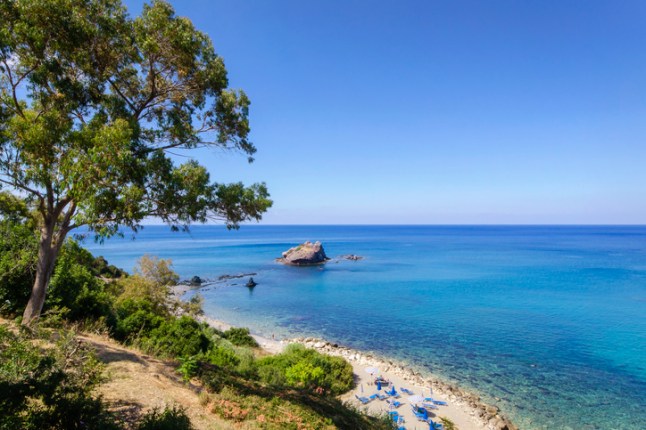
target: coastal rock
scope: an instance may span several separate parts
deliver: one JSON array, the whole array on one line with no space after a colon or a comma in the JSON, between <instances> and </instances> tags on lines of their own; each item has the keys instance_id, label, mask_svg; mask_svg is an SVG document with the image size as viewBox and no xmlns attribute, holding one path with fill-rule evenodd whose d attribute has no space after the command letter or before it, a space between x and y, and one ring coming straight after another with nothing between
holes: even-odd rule
<instances>
[{"instance_id":1,"label":"coastal rock","mask_svg":"<svg viewBox=\"0 0 646 430\"><path fill-rule=\"evenodd\" d=\"M319 241L312 243L307 241L301 245L292 248L282 253L282 258L278 261L291 265L312 265L321 264L330 259L326 255L322 245Z\"/></svg>"},{"instance_id":2,"label":"coastal rock","mask_svg":"<svg viewBox=\"0 0 646 430\"><path fill-rule=\"evenodd\" d=\"M195 286L199 286L201 285L203 281L202 280L199 276L193 276L190 281L190 285Z\"/></svg>"},{"instance_id":3,"label":"coastal rock","mask_svg":"<svg viewBox=\"0 0 646 430\"><path fill-rule=\"evenodd\" d=\"M246 282L246 287L251 288L255 287L258 284L254 281L253 277L250 277L247 283Z\"/></svg>"}]
</instances>

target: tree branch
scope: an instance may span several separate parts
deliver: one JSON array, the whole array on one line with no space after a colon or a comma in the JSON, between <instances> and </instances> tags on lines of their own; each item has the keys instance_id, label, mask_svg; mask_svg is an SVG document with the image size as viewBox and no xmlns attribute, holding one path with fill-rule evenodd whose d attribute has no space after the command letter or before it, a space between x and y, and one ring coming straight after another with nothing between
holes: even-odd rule
<instances>
[{"instance_id":1,"label":"tree branch","mask_svg":"<svg viewBox=\"0 0 646 430\"><path fill-rule=\"evenodd\" d=\"M108 79L108 83L109 82L111 86L116 92L127 104L134 113L136 110L135 106L133 104L121 91L118 87L113 81L112 79Z\"/></svg>"},{"instance_id":2,"label":"tree branch","mask_svg":"<svg viewBox=\"0 0 646 430\"><path fill-rule=\"evenodd\" d=\"M25 118L24 114L20 105L17 98L16 90L17 86L20 82L26 75L20 78L17 83L14 83L13 76L10 67L5 57L2 61L7 71L7 76L9 80L10 85L12 89L12 94L13 100L17 113L23 118Z\"/></svg>"},{"instance_id":3,"label":"tree branch","mask_svg":"<svg viewBox=\"0 0 646 430\"><path fill-rule=\"evenodd\" d=\"M0 182L11 186L17 188L21 189L35 195L42 201L44 200L43 195L38 191L23 184L18 182L13 177L14 181L15 182L11 182L0 178Z\"/></svg>"}]
</instances>

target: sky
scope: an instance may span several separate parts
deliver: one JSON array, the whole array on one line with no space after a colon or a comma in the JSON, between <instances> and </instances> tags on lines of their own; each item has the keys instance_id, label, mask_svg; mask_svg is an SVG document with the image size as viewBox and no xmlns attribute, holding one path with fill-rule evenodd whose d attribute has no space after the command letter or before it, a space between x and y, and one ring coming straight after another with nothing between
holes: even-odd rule
<instances>
[{"instance_id":1,"label":"sky","mask_svg":"<svg viewBox=\"0 0 646 430\"><path fill-rule=\"evenodd\" d=\"M171 0L178 15L189 17L198 29L208 34L226 63L231 87L243 89L251 100L251 139L258 148L255 162L249 165L243 155L211 151L193 154L218 182L267 182L274 204L261 223L267 224L646 224L646 1L469 1L235 0ZM143 1L124 1L133 16L140 12Z\"/></svg>"}]
</instances>

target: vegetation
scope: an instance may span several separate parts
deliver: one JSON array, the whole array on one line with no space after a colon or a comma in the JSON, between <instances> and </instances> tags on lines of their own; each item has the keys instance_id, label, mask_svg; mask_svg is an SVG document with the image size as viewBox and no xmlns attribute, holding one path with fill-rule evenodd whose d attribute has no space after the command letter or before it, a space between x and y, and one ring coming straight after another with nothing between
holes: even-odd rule
<instances>
[{"instance_id":1,"label":"vegetation","mask_svg":"<svg viewBox=\"0 0 646 430\"><path fill-rule=\"evenodd\" d=\"M25 333L17 335L0 326L0 408L3 412L0 416L0 429L38 429L51 428L58 429L79 428L79 423L84 423L84 428L95 429L117 429L117 425L100 400L90 395L93 388L100 382L102 367L91 352L79 345L69 333L59 333L61 337L55 342L56 348L41 349L35 344L36 337L31 337Z\"/></svg>"},{"instance_id":2,"label":"vegetation","mask_svg":"<svg viewBox=\"0 0 646 430\"><path fill-rule=\"evenodd\" d=\"M7 412L0 420L0 428L120 428L124 425L110 414L105 404L91 392L101 381L101 365L86 348L80 347L65 327L79 323L83 326L99 327L116 339L158 357L170 359L177 363L177 372L187 381L202 385L207 390L199 400L205 409L223 419L241 423L247 428L282 429L391 429L389 421L368 417L342 404L335 397L351 388L353 383L352 367L341 358L326 356L298 345L290 345L284 353L272 356L262 355L248 329L234 328L221 332L194 318L201 312L201 297L186 303L173 297L170 286L178 280L170 261L146 255L140 259L134 274L127 275L118 269L110 270L114 277L104 276L108 261L95 257L69 238L62 247L55 266L42 324L16 334L2 328L0 334L0 409ZM6 204L0 207L0 227L6 234L0 237L1 256L0 265L9 269L1 274L0 293L3 303L0 312L8 316L19 315L35 272L27 270L36 262L38 236L33 234L34 225L26 203L9 195L1 194ZM172 407L153 411L129 427L143 429L190 428L190 422L183 410ZM40 326L58 327L49 333ZM9 238L20 238L18 247Z\"/></svg>"},{"instance_id":3,"label":"vegetation","mask_svg":"<svg viewBox=\"0 0 646 430\"><path fill-rule=\"evenodd\" d=\"M456 430L457 428L454 422L452 421L448 418L444 417L440 417L440 421L441 421L445 429L446 430Z\"/></svg>"},{"instance_id":4,"label":"vegetation","mask_svg":"<svg viewBox=\"0 0 646 430\"><path fill-rule=\"evenodd\" d=\"M28 325L40 316L59 254L69 233L84 225L100 239L118 233L123 226L137 231L143 218L156 215L176 230L192 223L218 218L234 229L241 221L259 219L271 204L265 185L213 184L206 169L193 160L176 166L167 151L188 151L202 146L243 152L251 162L256 149L249 140L248 99L243 91L228 89L227 71L207 35L196 30L188 19L176 16L168 3L158 0L144 6L141 16L131 19L119 0L7 0L0 3L0 183L29 197L38 233L36 263L18 261L34 279L22 322ZM118 273L98 262L99 270L114 276Z\"/></svg>"},{"instance_id":5,"label":"vegetation","mask_svg":"<svg viewBox=\"0 0 646 430\"><path fill-rule=\"evenodd\" d=\"M192 430L193 428L188 417L180 407L173 406L162 411L155 409L150 412L143 417L137 429L138 430Z\"/></svg>"},{"instance_id":6,"label":"vegetation","mask_svg":"<svg viewBox=\"0 0 646 430\"><path fill-rule=\"evenodd\" d=\"M244 346L257 347L259 346L255 339L251 336L248 328L240 328L232 327L223 333L223 337L228 340L234 345L239 346Z\"/></svg>"}]
</instances>

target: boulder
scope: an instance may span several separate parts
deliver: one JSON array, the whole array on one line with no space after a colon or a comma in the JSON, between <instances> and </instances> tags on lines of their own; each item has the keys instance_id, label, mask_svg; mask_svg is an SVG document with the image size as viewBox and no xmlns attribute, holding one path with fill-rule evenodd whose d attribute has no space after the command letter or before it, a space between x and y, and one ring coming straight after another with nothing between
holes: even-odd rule
<instances>
[{"instance_id":1,"label":"boulder","mask_svg":"<svg viewBox=\"0 0 646 430\"><path fill-rule=\"evenodd\" d=\"M286 264L295 265L312 265L321 264L330 259L326 255L322 245L319 241L312 243L307 241L301 245L292 248L282 253L282 258L278 260Z\"/></svg>"},{"instance_id":2,"label":"boulder","mask_svg":"<svg viewBox=\"0 0 646 430\"><path fill-rule=\"evenodd\" d=\"M193 286L200 286L202 283L203 282L199 276L193 276L190 281L190 284Z\"/></svg>"}]
</instances>

